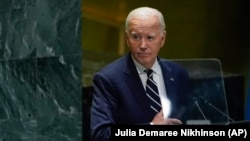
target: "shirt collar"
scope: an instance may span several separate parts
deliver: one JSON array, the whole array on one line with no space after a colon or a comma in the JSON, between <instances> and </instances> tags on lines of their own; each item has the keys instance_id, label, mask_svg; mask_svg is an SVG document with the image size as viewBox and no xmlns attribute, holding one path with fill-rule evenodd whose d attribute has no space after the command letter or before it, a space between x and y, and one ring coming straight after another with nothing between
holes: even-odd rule
<instances>
[{"instance_id":1,"label":"shirt collar","mask_svg":"<svg viewBox=\"0 0 250 141\"><path fill-rule=\"evenodd\" d=\"M146 73L144 71L146 68L140 64L140 63L136 61L132 55L131 56L133 61L139 74ZM156 59L152 67L150 68L152 69L154 73L160 74L161 70L160 72L160 66L157 60L158 59Z\"/></svg>"}]
</instances>

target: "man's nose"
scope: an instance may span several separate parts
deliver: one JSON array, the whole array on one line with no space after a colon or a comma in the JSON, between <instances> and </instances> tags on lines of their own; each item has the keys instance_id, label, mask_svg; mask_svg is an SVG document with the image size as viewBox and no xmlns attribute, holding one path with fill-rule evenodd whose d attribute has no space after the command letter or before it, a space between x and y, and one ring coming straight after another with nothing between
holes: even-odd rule
<instances>
[{"instance_id":1,"label":"man's nose","mask_svg":"<svg viewBox=\"0 0 250 141\"><path fill-rule=\"evenodd\" d=\"M140 47L142 48L146 48L147 47L147 43L146 39L142 38L141 40Z\"/></svg>"}]
</instances>

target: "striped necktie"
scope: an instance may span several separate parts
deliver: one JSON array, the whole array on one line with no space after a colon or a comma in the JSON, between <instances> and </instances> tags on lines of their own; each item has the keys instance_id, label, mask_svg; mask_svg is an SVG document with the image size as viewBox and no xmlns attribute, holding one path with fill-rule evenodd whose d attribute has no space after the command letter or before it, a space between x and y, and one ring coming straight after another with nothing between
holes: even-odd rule
<instances>
[{"instance_id":1,"label":"striped necktie","mask_svg":"<svg viewBox=\"0 0 250 141\"><path fill-rule=\"evenodd\" d=\"M147 73L148 78L146 82L146 94L149 98L150 106L151 109L157 113L161 110L161 103L158 91L157 85L155 81L153 79L153 71L152 69L148 69L144 71Z\"/></svg>"}]
</instances>

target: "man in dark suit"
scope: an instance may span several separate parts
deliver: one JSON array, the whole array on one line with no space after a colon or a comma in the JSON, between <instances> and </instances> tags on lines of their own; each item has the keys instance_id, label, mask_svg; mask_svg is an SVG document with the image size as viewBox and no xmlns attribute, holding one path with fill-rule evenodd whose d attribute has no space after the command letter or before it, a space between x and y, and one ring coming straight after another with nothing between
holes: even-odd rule
<instances>
[{"instance_id":1,"label":"man in dark suit","mask_svg":"<svg viewBox=\"0 0 250 141\"><path fill-rule=\"evenodd\" d=\"M188 83L189 79L187 71L179 65L170 61L159 57L158 54L166 39L165 23L162 13L156 9L148 7L141 7L131 11L126 19L125 31L127 44L130 50L127 54L103 68L95 74L93 82L93 88L94 92L91 111L91 135L94 140L109 140L111 132L111 125L115 124L138 125L164 125L179 125L183 123L186 103L188 90ZM143 70L153 69L153 80L158 88L157 94L160 98L159 106L161 107L161 110L157 110L150 105L151 98L147 97L146 87L148 87L147 80L147 75L145 71Z\"/></svg>"}]
</instances>

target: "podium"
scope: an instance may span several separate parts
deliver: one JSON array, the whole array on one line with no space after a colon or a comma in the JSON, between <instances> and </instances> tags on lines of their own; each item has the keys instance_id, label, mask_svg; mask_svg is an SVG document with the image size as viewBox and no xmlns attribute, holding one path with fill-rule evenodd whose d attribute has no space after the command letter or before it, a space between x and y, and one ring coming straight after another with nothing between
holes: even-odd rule
<instances>
[{"instance_id":1,"label":"podium","mask_svg":"<svg viewBox=\"0 0 250 141\"><path fill-rule=\"evenodd\" d=\"M250 125L250 121L248 120L239 120L241 121L237 121L228 123L228 125Z\"/></svg>"},{"instance_id":2,"label":"podium","mask_svg":"<svg viewBox=\"0 0 250 141\"><path fill-rule=\"evenodd\" d=\"M228 107L228 103L225 90L224 79L222 68L220 60L213 58L209 58L205 59L181 59L171 60L179 64L188 70L189 75L190 79L190 88L191 90L189 95L190 99L189 98L189 103L186 109L189 114L187 117L185 124L192 125L220 125L243 124L249 124L250 121L236 121L229 116Z\"/></svg>"}]
</instances>

